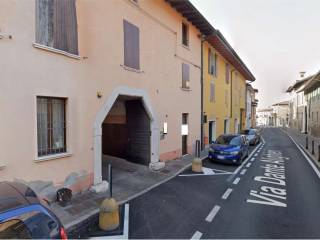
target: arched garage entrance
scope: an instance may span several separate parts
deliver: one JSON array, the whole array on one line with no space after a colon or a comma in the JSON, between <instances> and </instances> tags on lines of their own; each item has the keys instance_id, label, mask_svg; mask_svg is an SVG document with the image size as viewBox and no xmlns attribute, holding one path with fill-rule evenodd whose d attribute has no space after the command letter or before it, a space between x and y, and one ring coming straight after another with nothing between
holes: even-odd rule
<instances>
[{"instance_id":1,"label":"arched garage entrance","mask_svg":"<svg viewBox=\"0 0 320 240\"><path fill-rule=\"evenodd\" d=\"M99 112L96 118L94 128L94 184L97 185L102 181L102 152L121 157L125 157L130 161L148 165L152 168L156 168L159 163L159 140L160 142L158 121L153 109L148 95L144 90L125 87L117 87L112 93ZM145 135L148 130L148 137ZM118 130L121 134L116 134Z\"/></svg>"}]
</instances>

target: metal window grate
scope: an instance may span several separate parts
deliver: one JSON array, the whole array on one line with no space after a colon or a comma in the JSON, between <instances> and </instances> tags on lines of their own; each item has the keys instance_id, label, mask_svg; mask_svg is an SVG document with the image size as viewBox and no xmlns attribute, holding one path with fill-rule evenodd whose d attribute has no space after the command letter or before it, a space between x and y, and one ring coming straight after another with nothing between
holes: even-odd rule
<instances>
[{"instance_id":1,"label":"metal window grate","mask_svg":"<svg viewBox=\"0 0 320 240\"><path fill-rule=\"evenodd\" d=\"M43 97L37 97L37 128L38 150L38 157L54 154L62 153L66 152L66 123L65 104L66 100L61 98Z\"/></svg>"}]
</instances>

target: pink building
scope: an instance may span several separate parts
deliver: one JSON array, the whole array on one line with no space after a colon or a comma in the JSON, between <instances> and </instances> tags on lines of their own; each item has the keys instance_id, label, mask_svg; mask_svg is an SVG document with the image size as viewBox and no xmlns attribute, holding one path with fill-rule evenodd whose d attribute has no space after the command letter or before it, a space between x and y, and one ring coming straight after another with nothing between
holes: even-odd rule
<instances>
[{"instance_id":1,"label":"pink building","mask_svg":"<svg viewBox=\"0 0 320 240\"><path fill-rule=\"evenodd\" d=\"M188 1L140 0L57 0L53 1L39 0L1 0L0 5L0 67L1 71L0 90L1 131L0 174L2 180L22 179L27 181L38 180L52 181L56 184L61 184L73 171L82 177L72 186L74 190L84 189L93 184L101 184L103 177L103 169L102 160L104 155L110 155L147 165L154 169L162 168L165 162L194 152L195 141L200 138L200 118L201 34L209 34L213 28Z\"/></svg>"}]
</instances>

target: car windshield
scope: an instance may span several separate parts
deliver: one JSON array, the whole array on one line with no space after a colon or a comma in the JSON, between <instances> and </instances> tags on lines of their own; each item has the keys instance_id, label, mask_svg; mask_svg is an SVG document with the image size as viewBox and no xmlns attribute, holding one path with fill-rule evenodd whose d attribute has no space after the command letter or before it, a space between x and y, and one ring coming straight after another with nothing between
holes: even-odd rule
<instances>
[{"instance_id":1,"label":"car windshield","mask_svg":"<svg viewBox=\"0 0 320 240\"><path fill-rule=\"evenodd\" d=\"M219 137L218 137L215 143L217 144L228 145L240 145L241 141L241 137L239 136L221 136Z\"/></svg>"}]
</instances>

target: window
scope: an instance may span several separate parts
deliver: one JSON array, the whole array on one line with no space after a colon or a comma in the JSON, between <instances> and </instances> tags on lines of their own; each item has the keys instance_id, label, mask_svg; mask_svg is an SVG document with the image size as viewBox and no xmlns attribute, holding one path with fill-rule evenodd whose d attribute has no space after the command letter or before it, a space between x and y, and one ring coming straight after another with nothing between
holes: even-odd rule
<instances>
[{"instance_id":1,"label":"window","mask_svg":"<svg viewBox=\"0 0 320 240\"><path fill-rule=\"evenodd\" d=\"M182 88L189 89L190 87L190 66L188 64L182 63Z\"/></svg>"},{"instance_id":2,"label":"window","mask_svg":"<svg viewBox=\"0 0 320 240\"><path fill-rule=\"evenodd\" d=\"M215 85L214 81L211 81L210 84L210 102L214 102L215 100Z\"/></svg>"},{"instance_id":3,"label":"window","mask_svg":"<svg viewBox=\"0 0 320 240\"><path fill-rule=\"evenodd\" d=\"M186 23L182 23L182 44L185 46L189 46L189 29L187 24Z\"/></svg>"},{"instance_id":4,"label":"window","mask_svg":"<svg viewBox=\"0 0 320 240\"><path fill-rule=\"evenodd\" d=\"M124 33L124 65L131 68L139 70L140 68L140 51L139 28L125 20L123 21Z\"/></svg>"},{"instance_id":5,"label":"window","mask_svg":"<svg viewBox=\"0 0 320 240\"><path fill-rule=\"evenodd\" d=\"M27 227L21 220L17 219L13 219L8 221L7 221L0 224L0 238L3 239L31 239L32 237L28 228Z\"/></svg>"},{"instance_id":6,"label":"window","mask_svg":"<svg viewBox=\"0 0 320 240\"><path fill-rule=\"evenodd\" d=\"M230 66L227 62L225 66L226 68L226 83L229 84L230 80Z\"/></svg>"},{"instance_id":7,"label":"window","mask_svg":"<svg viewBox=\"0 0 320 240\"><path fill-rule=\"evenodd\" d=\"M188 113L182 113L182 123L183 125L188 124Z\"/></svg>"},{"instance_id":8,"label":"window","mask_svg":"<svg viewBox=\"0 0 320 240\"><path fill-rule=\"evenodd\" d=\"M215 76L216 78L217 74L217 55L213 53L212 52L209 48L208 57L208 73Z\"/></svg>"},{"instance_id":9,"label":"window","mask_svg":"<svg viewBox=\"0 0 320 240\"><path fill-rule=\"evenodd\" d=\"M229 125L228 127L228 119L225 119L224 122L224 134L227 134L229 130L228 129Z\"/></svg>"},{"instance_id":10,"label":"window","mask_svg":"<svg viewBox=\"0 0 320 240\"><path fill-rule=\"evenodd\" d=\"M61 98L43 97L37 97L37 128L38 150L38 155L39 157L48 155L53 154L62 153L66 152L66 116L65 108L66 100Z\"/></svg>"},{"instance_id":11,"label":"window","mask_svg":"<svg viewBox=\"0 0 320 240\"><path fill-rule=\"evenodd\" d=\"M75 0L36 0L36 43L67 52L73 54L78 55L78 43L77 22L77 18Z\"/></svg>"},{"instance_id":12,"label":"window","mask_svg":"<svg viewBox=\"0 0 320 240\"><path fill-rule=\"evenodd\" d=\"M229 100L229 94L228 90L225 90L225 104L228 108Z\"/></svg>"}]
</instances>

